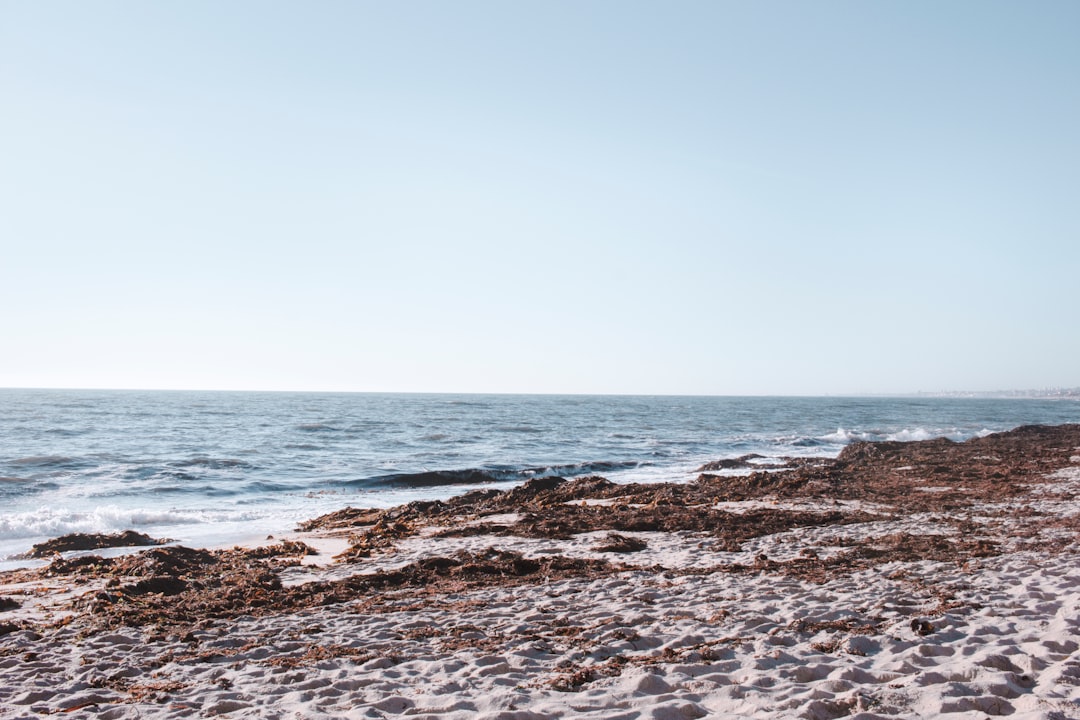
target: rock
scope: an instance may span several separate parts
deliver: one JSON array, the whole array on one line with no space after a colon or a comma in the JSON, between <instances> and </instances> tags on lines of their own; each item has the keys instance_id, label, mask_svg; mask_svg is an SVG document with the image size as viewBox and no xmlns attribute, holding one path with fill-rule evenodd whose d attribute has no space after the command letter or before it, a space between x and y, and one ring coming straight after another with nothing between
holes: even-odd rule
<instances>
[{"instance_id":1,"label":"rock","mask_svg":"<svg viewBox=\"0 0 1080 720\"><path fill-rule=\"evenodd\" d=\"M735 458L730 458L717 460L706 463L697 469L695 472L706 472L727 469L744 469L754 467L750 460L761 459L765 457L759 454L751 453Z\"/></svg>"},{"instance_id":2,"label":"rock","mask_svg":"<svg viewBox=\"0 0 1080 720\"><path fill-rule=\"evenodd\" d=\"M609 533L594 550L598 552L630 553L644 550L647 546L646 542L637 538L628 537L617 533Z\"/></svg>"},{"instance_id":3,"label":"rock","mask_svg":"<svg viewBox=\"0 0 1080 720\"><path fill-rule=\"evenodd\" d=\"M46 558L61 552L90 550L115 547L129 547L162 545L172 541L168 539L156 539L144 534L129 530L111 534L87 533L77 533L61 536L33 546L27 556L33 558Z\"/></svg>"}]
</instances>

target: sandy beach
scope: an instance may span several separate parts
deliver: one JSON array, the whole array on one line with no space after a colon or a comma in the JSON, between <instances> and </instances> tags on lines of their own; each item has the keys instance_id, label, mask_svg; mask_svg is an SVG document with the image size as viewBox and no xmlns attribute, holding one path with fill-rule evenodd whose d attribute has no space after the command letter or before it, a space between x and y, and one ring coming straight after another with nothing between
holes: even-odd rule
<instances>
[{"instance_id":1,"label":"sandy beach","mask_svg":"<svg viewBox=\"0 0 1080 720\"><path fill-rule=\"evenodd\" d=\"M536 480L508 492L478 490L445 502L420 502L388 510L347 509L309 522L294 535L243 548L193 549L164 545L108 558L90 551L57 553L46 567L0 574L0 717L198 718L605 718L979 718L991 716L1055 720L1080 717L1080 426L1029 427L963 442L854 443L835 460L795 459L771 470L753 469L753 458L718 460L688 484L617 485L598 477Z\"/></svg>"}]
</instances>

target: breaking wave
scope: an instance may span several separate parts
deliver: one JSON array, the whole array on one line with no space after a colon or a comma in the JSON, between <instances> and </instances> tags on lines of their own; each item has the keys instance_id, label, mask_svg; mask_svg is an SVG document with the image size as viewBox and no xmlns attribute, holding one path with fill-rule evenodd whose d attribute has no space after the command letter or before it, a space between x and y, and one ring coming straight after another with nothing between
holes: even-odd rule
<instances>
[{"instance_id":1,"label":"breaking wave","mask_svg":"<svg viewBox=\"0 0 1080 720\"><path fill-rule=\"evenodd\" d=\"M44 507L26 512L0 515L0 539L27 538L62 535L72 533L93 533L114 532L134 528L143 529L158 526L211 524L249 519L252 515L243 512L224 510L217 511L203 510L160 510L149 508L122 508L118 506L100 506L85 512Z\"/></svg>"},{"instance_id":2,"label":"breaking wave","mask_svg":"<svg viewBox=\"0 0 1080 720\"><path fill-rule=\"evenodd\" d=\"M841 427L834 432L814 439L823 443L844 445L861 441L875 442L888 441L897 441L901 442L922 441L943 437L956 441L961 441L976 437L984 437L994 431L984 428L976 432L966 431L956 428L940 428L931 430L922 427L906 428L889 432L874 430L848 430Z\"/></svg>"},{"instance_id":3,"label":"breaking wave","mask_svg":"<svg viewBox=\"0 0 1080 720\"><path fill-rule=\"evenodd\" d=\"M345 485L372 487L385 486L408 487L434 487L448 485L463 485L518 482L539 477L570 477L635 469L650 464L636 461L613 462L609 461L600 461L571 464L526 468L477 468L424 471L412 473L397 473L377 476L360 480L348 481Z\"/></svg>"}]
</instances>

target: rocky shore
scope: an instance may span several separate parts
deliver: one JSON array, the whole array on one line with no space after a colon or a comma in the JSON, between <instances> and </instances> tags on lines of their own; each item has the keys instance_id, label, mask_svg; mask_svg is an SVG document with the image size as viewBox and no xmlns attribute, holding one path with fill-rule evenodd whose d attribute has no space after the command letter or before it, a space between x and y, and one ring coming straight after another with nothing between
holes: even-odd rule
<instances>
[{"instance_id":1,"label":"rocky shore","mask_svg":"<svg viewBox=\"0 0 1080 720\"><path fill-rule=\"evenodd\" d=\"M65 539L40 550L53 560L45 567L0 574L0 719L61 713L113 718L204 717L658 718L737 717L983 718L998 715L1055 720L1080 716L1080 426L1026 427L967 442L853 443L834 460L794 459L762 471L747 458L717 459L689 484L615 484L600 477L536 479L509 491L480 490L442 502L418 502L387 510L347 508L305 523L294 536L269 540L258 548L192 549L125 534L124 543L152 546L117 558L93 554L108 538Z\"/></svg>"}]
</instances>

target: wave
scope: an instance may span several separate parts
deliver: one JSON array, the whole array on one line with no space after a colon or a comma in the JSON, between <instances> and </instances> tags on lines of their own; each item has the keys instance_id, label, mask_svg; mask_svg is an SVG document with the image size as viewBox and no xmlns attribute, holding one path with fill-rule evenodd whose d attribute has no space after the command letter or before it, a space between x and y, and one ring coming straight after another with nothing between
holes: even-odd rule
<instances>
[{"instance_id":1,"label":"wave","mask_svg":"<svg viewBox=\"0 0 1080 720\"><path fill-rule=\"evenodd\" d=\"M861 441L878 442L885 441L908 442L923 441L943 437L956 441L961 441L977 437L983 437L992 433L989 429L983 428L977 431L967 431L956 428L945 428L929 429L921 427L914 427L891 431L877 430L849 430L839 427L836 432L827 434L815 439L822 442L832 444L848 444Z\"/></svg>"},{"instance_id":2,"label":"wave","mask_svg":"<svg viewBox=\"0 0 1080 720\"><path fill-rule=\"evenodd\" d=\"M886 434L885 439L889 441L902 441L904 442L929 440L935 437L942 436L948 436L956 433L935 433L922 428L915 428L913 429L904 429L897 432Z\"/></svg>"},{"instance_id":3,"label":"wave","mask_svg":"<svg viewBox=\"0 0 1080 720\"><path fill-rule=\"evenodd\" d=\"M58 489L59 485L53 482L34 479L5 476L0 476L0 497L13 501L18 499L48 491Z\"/></svg>"},{"instance_id":4,"label":"wave","mask_svg":"<svg viewBox=\"0 0 1080 720\"><path fill-rule=\"evenodd\" d=\"M0 539L51 537L78 532L84 533L121 531L127 529L144 529L156 526L191 525L210 524L253 519L259 517L248 512L195 510L157 510L149 508L121 508L117 506L100 506L88 511L43 507L32 511L0 515Z\"/></svg>"},{"instance_id":5,"label":"wave","mask_svg":"<svg viewBox=\"0 0 1080 720\"><path fill-rule=\"evenodd\" d=\"M173 467L185 468L188 467L198 467L217 470L226 469L240 469L251 470L256 469L256 466L248 462L242 460L231 458L196 457L185 460L177 461L170 464Z\"/></svg>"},{"instance_id":6,"label":"wave","mask_svg":"<svg viewBox=\"0 0 1080 720\"><path fill-rule=\"evenodd\" d=\"M243 486L242 494L257 493L303 492L310 489L309 486L303 484L280 482L265 480L257 480L245 483Z\"/></svg>"},{"instance_id":7,"label":"wave","mask_svg":"<svg viewBox=\"0 0 1080 720\"><path fill-rule=\"evenodd\" d=\"M74 437L91 433L93 431L89 428L80 429L62 428L51 428L44 430L44 434L54 435L62 437Z\"/></svg>"},{"instance_id":8,"label":"wave","mask_svg":"<svg viewBox=\"0 0 1080 720\"><path fill-rule=\"evenodd\" d=\"M571 477L632 469L651 464L637 461L598 461L581 463L524 468L476 468L424 471L412 473L398 473L376 476L360 480L348 481L345 485L360 486L389 486L418 488L443 486L519 482L538 477Z\"/></svg>"},{"instance_id":9,"label":"wave","mask_svg":"<svg viewBox=\"0 0 1080 720\"><path fill-rule=\"evenodd\" d=\"M847 444L858 441L871 439L866 432L850 431L841 427L834 432L822 436L818 438L811 438L809 439L824 443L843 444Z\"/></svg>"},{"instance_id":10,"label":"wave","mask_svg":"<svg viewBox=\"0 0 1080 720\"><path fill-rule=\"evenodd\" d=\"M828 445L834 441L821 438L802 437L789 442L792 447L807 448L822 447Z\"/></svg>"},{"instance_id":11,"label":"wave","mask_svg":"<svg viewBox=\"0 0 1080 720\"><path fill-rule=\"evenodd\" d=\"M296 426L296 429L303 432L316 433L332 433L341 432L341 429L325 423L304 423Z\"/></svg>"},{"instance_id":12,"label":"wave","mask_svg":"<svg viewBox=\"0 0 1080 720\"><path fill-rule=\"evenodd\" d=\"M23 467L37 468L74 469L80 468L86 466L86 461L67 456L53 455L45 456L32 456L19 458L9 461L8 464Z\"/></svg>"},{"instance_id":13,"label":"wave","mask_svg":"<svg viewBox=\"0 0 1080 720\"><path fill-rule=\"evenodd\" d=\"M230 497L240 494L238 491L225 489L215 486L209 485L162 485L142 490L141 493L149 493L153 495L170 495L193 496L216 497ZM130 493L124 492L119 494L126 495Z\"/></svg>"},{"instance_id":14,"label":"wave","mask_svg":"<svg viewBox=\"0 0 1080 720\"><path fill-rule=\"evenodd\" d=\"M441 470L412 473L401 473L374 477L355 483L366 485L371 484L410 487L432 487L445 485L468 484L481 484L506 480L502 472L477 469L466 469L462 470Z\"/></svg>"}]
</instances>

